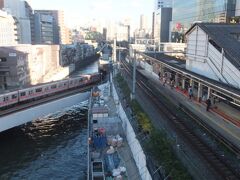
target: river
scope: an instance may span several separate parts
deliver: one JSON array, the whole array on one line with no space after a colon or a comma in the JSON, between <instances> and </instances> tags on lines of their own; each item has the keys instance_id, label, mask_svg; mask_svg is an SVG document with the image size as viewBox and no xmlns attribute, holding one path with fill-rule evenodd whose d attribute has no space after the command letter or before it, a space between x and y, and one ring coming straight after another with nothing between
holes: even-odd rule
<instances>
[{"instance_id":1,"label":"river","mask_svg":"<svg viewBox=\"0 0 240 180\"><path fill-rule=\"evenodd\" d=\"M60 113L56 113L28 124L14 128L4 132L0 133L0 179L35 179L33 180L42 179L86 179L87 165L87 127L86 110L82 110L81 104L68 109ZM95 62L73 74L76 75L97 72L98 68L97 62Z\"/></svg>"}]
</instances>

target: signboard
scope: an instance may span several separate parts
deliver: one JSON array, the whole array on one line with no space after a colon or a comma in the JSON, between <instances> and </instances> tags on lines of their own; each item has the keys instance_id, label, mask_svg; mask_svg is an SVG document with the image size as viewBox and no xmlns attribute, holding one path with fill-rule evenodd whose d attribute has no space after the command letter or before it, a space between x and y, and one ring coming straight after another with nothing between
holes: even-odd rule
<instances>
[{"instance_id":1,"label":"signboard","mask_svg":"<svg viewBox=\"0 0 240 180\"><path fill-rule=\"evenodd\" d=\"M9 57L16 57L18 55L15 53L9 53Z\"/></svg>"}]
</instances>

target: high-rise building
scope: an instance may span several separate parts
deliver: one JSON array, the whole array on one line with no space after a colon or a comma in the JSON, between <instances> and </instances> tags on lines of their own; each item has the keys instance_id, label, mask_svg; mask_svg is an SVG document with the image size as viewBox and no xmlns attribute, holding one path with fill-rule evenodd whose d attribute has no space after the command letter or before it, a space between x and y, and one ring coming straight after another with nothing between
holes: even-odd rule
<instances>
[{"instance_id":1,"label":"high-rise building","mask_svg":"<svg viewBox=\"0 0 240 180\"><path fill-rule=\"evenodd\" d=\"M142 15L140 17L140 30L147 30L148 28L148 21L147 16L143 15Z\"/></svg>"},{"instance_id":2,"label":"high-rise building","mask_svg":"<svg viewBox=\"0 0 240 180\"><path fill-rule=\"evenodd\" d=\"M193 23L197 21L208 22L213 22L226 23L230 21L231 17L235 16L236 4L236 0L190 0L183 3L181 0L173 0L173 15L171 25L171 41L174 42L183 42L184 40L184 35L186 31L190 28Z\"/></svg>"},{"instance_id":3,"label":"high-rise building","mask_svg":"<svg viewBox=\"0 0 240 180\"><path fill-rule=\"evenodd\" d=\"M3 9L4 7L4 0L0 0L0 9Z\"/></svg>"},{"instance_id":4,"label":"high-rise building","mask_svg":"<svg viewBox=\"0 0 240 180\"><path fill-rule=\"evenodd\" d=\"M117 41L129 41L130 37L130 25L128 25L121 23L112 22L108 24L107 31L107 40L109 41L113 41L111 40L117 39Z\"/></svg>"},{"instance_id":5,"label":"high-rise building","mask_svg":"<svg viewBox=\"0 0 240 180\"><path fill-rule=\"evenodd\" d=\"M172 0L155 0L155 11L159 9L159 8L168 7L172 7Z\"/></svg>"},{"instance_id":6,"label":"high-rise building","mask_svg":"<svg viewBox=\"0 0 240 180\"><path fill-rule=\"evenodd\" d=\"M49 15L36 13L34 14L35 24L35 30L34 35L35 33L35 38L33 44L53 44L53 17Z\"/></svg>"},{"instance_id":7,"label":"high-rise building","mask_svg":"<svg viewBox=\"0 0 240 180\"><path fill-rule=\"evenodd\" d=\"M33 12L46 15L49 15L53 17L53 43L56 44L66 44L66 29L64 23L64 13L63 11L55 10L36 10Z\"/></svg>"},{"instance_id":8,"label":"high-rise building","mask_svg":"<svg viewBox=\"0 0 240 180\"><path fill-rule=\"evenodd\" d=\"M107 28L103 28L103 38L106 42L107 38Z\"/></svg>"},{"instance_id":9,"label":"high-rise building","mask_svg":"<svg viewBox=\"0 0 240 180\"><path fill-rule=\"evenodd\" d=\"M154 14L154 38L156 42L169 42L169 37L170 23L172 19L172 8L170 7L162 7L164 8L159 8Z\"/></svg>"},{"instance_id":10,"label":"high-rise building","mask_svg":"<svg viewBox=\"0 0 240 180\"><path fill-rule=\"evenodd\" d=\"M235 16L240 16L240 0L236 0L236 9Z\"/></svg>"},{"instance_id":11,"label":"high-rise building","mask_svg":"<svg viewBox=\"0 0 240 180\"><path fill-rule=\"evenodd\" d=\"M28 3L26 1L16 0L3 0L0 4L2 5L4 10L11 14L12 16L16 17L19 24L19 30L18 28L19 34L19 43L26 44L31 44L31 21L30 12L32 12L32 10Z\"/></svg>"},{"instance_id":12,"label":"high-rise building","mask_svg":"<svg viewBox=\"0 0 240 180\"><path fill-rule=\"evenodd\" d=\"M34 24L35 26L34 15L33 10L29 3L29 0L27 1L25 1L25 5L26 15L30 20L30 24L31 38L31 42L32 44L35 40L35 29Z\"/></svg>"},{"instance_id":13,"label":"high-rise building","mask_svg":"<svg viewBox=\"0 0 240 180\"><path fill-rule=\"evenodd\" d=\"M13 45L17 44L18 37L17 36L17 30L14 18L12 16L1 10L0 11L0 46L7 45Z\"/></svg>"},{"instance_id":14,"label":"high-rise building","mask_svg":"<svg viewBox=\"0 0 240 180\"><path fill-rule=\"evenodd\" d=\"M66 27L65 31L66 33L65 32L66 39L66 43L64 44L72 44L73 43L72 34L72 30Z\"/></svg>"}]
</instances>

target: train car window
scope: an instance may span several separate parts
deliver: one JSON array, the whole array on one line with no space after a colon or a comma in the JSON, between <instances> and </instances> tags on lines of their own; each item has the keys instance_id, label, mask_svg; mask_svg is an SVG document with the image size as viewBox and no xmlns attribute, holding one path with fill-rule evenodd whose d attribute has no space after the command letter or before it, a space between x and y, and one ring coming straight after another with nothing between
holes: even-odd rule
<instances>
[{"instance_id":1,"label":"train car window","mask_svg":"<svg viewBox=\"0 0 240 180\"><path fill-rule=\"evenodd\" d=\"M21 91L20 96L25 96L26 94L26 92L22 92Z\"/></svg>"},{"instance_id":2,"label":"train car window","mask_svg":"<svg viewBox=\"0 0 240 180\"><path fill-rule=\"evenodd\" d=\"M79 82L82 82L83 80L84 79L80 79Z\"/></svg>"},{"instance_id":3,"label":"train car window","mask_svg":"<svg viewBox=\"0 0 240 180\"><path fill-rule=\"evenodd\" d=\"M3 99L4 103L6 101L8 101L8 97L4 97Z\"/></svg>"},{"instance_id":4,"label":"train car window","mask_svg":"<svg viewBox=\"0 0 240 180\"><path fill-rule=\"evenodd\" d=\"M53 89L57 88L57 85L53 85L52 84L51 89Z\"/></svg>"},{"instance_id":5,"label":"train car window","mask_svg":"<svg viewBox=\"0 0 240 180\"><path fill-rule=\"evenodd\" d=\"M17 95L12 95L12 99L16 99L17 97Z\"/></svg>"},{"instance_id":6,"label":"train car window","mask_svg":"<svg viewBox=\"0 0 240 180\"><path fill-rule=\"evenodd\" d=\"M37 87L36 92L42 92L42 88L38 88Z\"/></svg>"},{"instance_id":7,"label":"train car window","mask_svg":"<svg viewBox=\"0 0 240 180\"><path fill-rule=\"evenodd\" d=\"M45 91L48 91L50 89L47 87L46 86Z\"/></svg>"},{"instance_id":8,"label":"train car window","mask_svg":"<svg viewBox=\"0 0 240 180\"><path fill-rule=\"evenodd\" d=\"M68 83L64 83L64 86L68 85L66 84Z\"/></svg>"},{"instance_id":9,"label":"train car window","mask_svg":"<svg viewBox=\"0 0 240 180\"><path fill-rule=\"evenodd\" d=\"M29 93L29 95L33 94L33 90L30 90Z\"/></svg>"}]
</instances>

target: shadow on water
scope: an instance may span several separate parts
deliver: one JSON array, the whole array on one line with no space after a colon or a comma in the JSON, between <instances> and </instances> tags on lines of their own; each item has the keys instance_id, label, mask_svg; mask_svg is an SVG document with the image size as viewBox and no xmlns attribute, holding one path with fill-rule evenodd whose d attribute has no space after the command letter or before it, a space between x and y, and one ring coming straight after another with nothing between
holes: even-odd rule
<instances>
[{"instance_id":1,"label":"shadow on water","mask_svg":"<svg viewBox=\"0 0 240 180\"><path fill-rule=\"evenodd\" d=\"M87 168L86 164L87 158L87 114L87 109L79 106L76 106L69 109L64 112L60 112L50 115L49 116L10 130L0 133L0 179L50 179L48 178L54 179L65 178L84 179Z\"/></svg>"}]
</instances>

